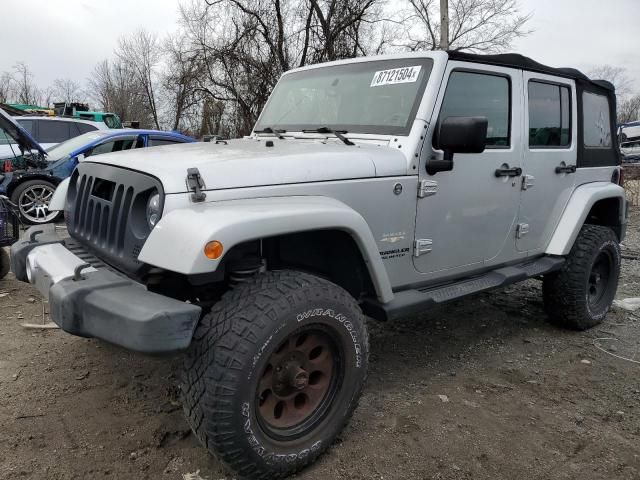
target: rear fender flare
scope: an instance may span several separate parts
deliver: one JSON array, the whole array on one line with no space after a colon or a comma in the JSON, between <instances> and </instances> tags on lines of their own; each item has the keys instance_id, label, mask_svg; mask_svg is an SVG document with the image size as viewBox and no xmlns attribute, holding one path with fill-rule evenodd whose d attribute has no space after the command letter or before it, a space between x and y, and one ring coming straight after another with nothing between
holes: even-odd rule
<instances>
[{"instance_id":1,"label":"rear fender flare","mask_svg":"<svg viewBox=\"0 0 640 480\"><path fill-rule=\"evenodd\" d=\"M568 255L580 230L593 206L600 200L612 198L618 199L620 203L619 216L615 223L622 226L626 221L625 216L625 196L624 189L616 184L608 182L593 182L577 187L570 198L547 247L545 254L563 256Z\"/></svg>"}]
</instances>

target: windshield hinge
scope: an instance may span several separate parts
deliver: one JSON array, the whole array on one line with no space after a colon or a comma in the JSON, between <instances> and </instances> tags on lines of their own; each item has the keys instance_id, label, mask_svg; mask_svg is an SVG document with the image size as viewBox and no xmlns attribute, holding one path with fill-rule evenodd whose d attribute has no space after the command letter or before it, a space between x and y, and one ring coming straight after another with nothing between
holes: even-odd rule
<instances>
[{"instance_id":1,"label":"windshield hinge","mask_svg":"<svg viewBox=\"0 0 640 480\"><path fill-rule=\"evenodd\" d=\"M197 202L201 202L205 200L206 194L202 190L205 186L204 182L197 168L188 168L187 171L186 183L188 189L193 191L191 197L192 201Z\"/></svg>"}]
</instances>

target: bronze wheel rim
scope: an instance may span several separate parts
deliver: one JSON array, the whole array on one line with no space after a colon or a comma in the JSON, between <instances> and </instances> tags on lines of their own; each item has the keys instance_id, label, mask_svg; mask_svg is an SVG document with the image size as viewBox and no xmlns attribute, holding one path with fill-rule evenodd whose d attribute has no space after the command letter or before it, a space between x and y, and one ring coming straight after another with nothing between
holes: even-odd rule
<instances>
[{"instance_id":1,"label":"bronze wheel rim","mask_svg":"<svg viewBox=\"0 0 640 480\"><path fill-rule=\"evenodd\" d=\"M257 391L257 411L260 422L271 432L281 436L298 435L311 428L326 412L337 389L337 379L341 364L335 340L322 328L308 328L293 333L280 344L272 354L262 372Z\"/></svg>"}]
</instances>

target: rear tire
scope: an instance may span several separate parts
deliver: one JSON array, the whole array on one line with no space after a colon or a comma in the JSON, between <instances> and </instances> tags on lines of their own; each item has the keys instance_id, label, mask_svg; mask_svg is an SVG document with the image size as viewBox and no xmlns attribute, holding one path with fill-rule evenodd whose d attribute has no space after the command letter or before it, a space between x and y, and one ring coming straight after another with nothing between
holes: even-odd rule
<instances>
[{"instance_id":1,"label":"rear tire","mask_svg":"<svg viewBox=\"0 0 640 480\"><path fill-rule=\"evenodd\" d=\"M618 238L610 228L596 225L584 225L581 230L561 270L555 273L545 276L543 282L543 291L545 311L552 320L564 326L578 330L585 330L600 324L609 310L616 294L621 264L621 254Z\"/></svg>"},{"instance_id":2,"label":"rear tire","mask_svg":"<svg viewBox=\"0 0 640 480\"><path fill-rule=\"evenodd\" d=\"M309 465L329 447L354 412L365 382L368 363L368 337L363 314L354 299L342 288L318 277L294 271L278 271L261 274L227 292L198 325L185 361L181 392L185 415L196 436L208 450L242 478L259 479L283 478Z\"/></svg>"},{"instance_id":3,"label":"rear tire","mask_svg":"<svg viewBox=\"0 0 640 480\"><path fill-rule=\"evenodd\" d=\"M4 248L0 247L0 280L4 278L8 273L10 269L10 261L9 256Z\"/></svg>"}]
</instances>

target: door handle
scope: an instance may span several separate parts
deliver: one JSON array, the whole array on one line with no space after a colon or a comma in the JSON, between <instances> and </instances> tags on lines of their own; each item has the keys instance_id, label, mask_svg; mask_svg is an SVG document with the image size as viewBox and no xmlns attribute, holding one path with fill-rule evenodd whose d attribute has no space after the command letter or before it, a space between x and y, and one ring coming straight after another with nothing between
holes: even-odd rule
<instances>
[{"instance_id":1,"label":"door handle","mask_svg":"<svg viewBox=\"0 0 640 480\"><path fill-rule=\"evenodd\" d=\"M567 165L569 166L564 165L560 165L560 166L555 167L555 172L556 174L569 173L575 173L576 171L576 166L574 165Z\"/></svg>"},{"instance_id":2,"label":"door handle","mask_svg":"<svg viewBox=\"0 0 640 480\"><path fill-rule=\"evenodd\" d=\"M502 167L495 170L495 176L498 177L511 177L520 176L522 173L522 168L518 167L511 168L507 165Z\"/></svg>"}]
</instances>

